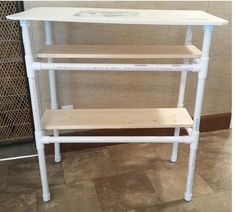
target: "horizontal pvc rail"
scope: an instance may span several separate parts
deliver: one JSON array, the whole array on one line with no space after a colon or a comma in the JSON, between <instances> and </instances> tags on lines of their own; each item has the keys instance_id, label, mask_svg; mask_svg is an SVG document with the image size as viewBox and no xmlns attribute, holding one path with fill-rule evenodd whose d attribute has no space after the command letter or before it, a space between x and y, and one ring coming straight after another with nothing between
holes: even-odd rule
<instances>
[{"instance_id":1,"label":"horizontal pvc rail","mask_svg":"<svg viewBox=\"0 0 235 212\"><path fill-rule=\"evenodd\" d=\"M175 142L182 143L191 143L194 139L190 136L62 136L56 137L44 136L41 138L41 142L46 144L53 143L146 143L144 142L153 143L171 143Z\"/></svg>"},{"instance_id":2,"label":"horizontal pvc rail","mask_svg":"<svg viewBox=\"0 0 235 212\"><path fill-rule=\"evenodd\" d=\"M200 70L200 65L198 64L106 64L78 63L48 63L34 62L31 67L35 70L63 70L84 71L181 71L179 72L186 71L199 72Z\"/></svg>"}]
</instances>

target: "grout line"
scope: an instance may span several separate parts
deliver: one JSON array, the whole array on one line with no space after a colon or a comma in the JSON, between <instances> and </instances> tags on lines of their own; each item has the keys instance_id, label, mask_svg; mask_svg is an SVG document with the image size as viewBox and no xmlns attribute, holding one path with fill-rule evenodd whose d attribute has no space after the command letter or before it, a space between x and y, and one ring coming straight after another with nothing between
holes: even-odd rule
<instances>
[{"instance_id":1,"label":"grout line","mask_svg":"<svg viewBox=\"0 0 235 212\"><path fill-rule=\"evenodd\" d=\"M96 185L94 181L94 178L90 178L90 180L93 184L95 189L95 191L99 204L102 211L104 211L104 209L100 198L97 191Z\"/></svg>"},{"instance_id":2,"label":"grout line","mask_svg":"<svg viewBox=\"0 0 235 212\"><path fill-rule=\"evenodd\" d=\"M38 200L39 198L37 189L35 190L36 194L36 201L37 211L39 211L39 205Z\"/></svg>"},{"instance_id":3,"label":"grout line","mask_svg":"<svg viewBox=\"0 0 235 212\"><path fill-rule=\"evenodd\" d=\"M115 175L119 174L118 168L117 167L113 160L112 156L111 155L107 146L105 148L107 152L111 162L114 168L115 174Z\"/></svg>"},{"instance_id":4,"label":"grout line","mask_svg":"<svg viewBox=\"0 0 235 212\"><path fill-rule=\"evenodd\" d=\"M210 194L206 194L199 196L197 196L193 197L191 202L193 206L197 209L198 209L197 204L196 205L193 201L194 199L203 197L208 196L212 196L216 194L225 192L232 191L231 189L227 190L221 191L214 193Z\"/></svg>"},{"instance_id":5,"label":"grout line","mask_svg":"<svg viewBox=\"0 0 235 212\"><path fill-rule=\"evenodd\" d=\"M65 185L67 185L65 178L65 175L63 163L63 157L61 153L61 163L60 161L61 165L61 170L63 174L64 184Z\"/></svg>"}]
</instances>

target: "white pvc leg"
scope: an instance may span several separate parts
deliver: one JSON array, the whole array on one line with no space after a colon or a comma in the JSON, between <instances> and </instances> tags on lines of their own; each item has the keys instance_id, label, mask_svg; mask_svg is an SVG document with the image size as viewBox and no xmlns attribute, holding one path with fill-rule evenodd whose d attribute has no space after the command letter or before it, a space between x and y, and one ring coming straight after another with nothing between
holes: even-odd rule
<instances>
[{"instance_id":1,"label":"white pvc leg","mask_svg":"<svg viewBox=\"0 0 235 212\"><path fill-rule=\"evenodd\" d=\"M59 143L55 143L54 146L54 158L55 162L61 162L61 157L60 148L60 144ZM55 137L59 136L58 130L54 130L53 133L53 134Z\"/></svg>"},{"instance_id":2,"label":"white pvc leg","mask_svg":"<svg viewBox=\"0 0 235 212\"><path fill-rule=\"evenodd\" d=\"M55 71L53 70L49 70L49 81L50 89L51 105L51 109L56 109L58 108L57 99L56 88ZM53 41L52 36L51 24L49 21L45 21L45 28L46 44L48 45L52 45ZM54 158L55 162L61 162L60 144L59 143L55 143L54 146ZM53 130L53 135L56 137L60 136L59 135L59 131L57 130ZM48 63L49 63L53 62L52 59L48 59Z\"/></svg>"},{"instance_id":3,"label":"white pvc leg","mask_svg":"<svg viewBox=\"0 0 235 212\"><path fill-rule=\"evenodd\" d=\"M178 143L173 143L172 150L171 158L171 162L175 163L177 161L178 149ZM179 136L180 132L180 128L176 128L174 132L174 136Z\"/></svg>"},{"instance_id":4,"label":"white pvc leg","mask_svg":"<svg viewBox=\"0 0 235 212\"><path fill-rule=\"evenodd\" d=\"M181 77L180 84L178 100L177 106L178 108L182 108L184 105L184 100L185 90L187 78L187 72L185 71L181 73ZM178 149L178 143L173 143L172 150L171 158L171 162L175 163L177 161ZM192 26L188 26L187 29L185 37L185 45L187 45L191 44L192 34ZM175 136L179 136L180 134L180 128L175 128L174 135ZM188 64L188 59L185 59L184 62L186 64Z\"/></svg>"},{"instance_id":5,"label":"white pvc leg","mask_svg":"<svg viewBox=\"0 0 235 212\"><path fill-rule=\"evenodd\" d=\"M192 191L193 181L195 166L196 154L197 150L198 136L196 136L196 140L192 143L190 145L190 153L188 167L188 174L187 178L186 189L185 193L184 198L186 201L191 201L192 199Z\"/></svg>"},{"instance_id":6,"label":"white pvc leg","mask_svg":"<svg viewBox=\"0 0 235 212\"><path fill-rule=\"evenodd\" d=\"M45 201L49 201L50 199L50 194L48 186L47 175L46 164L44 150L44 145L41 141L42 135L41 124L40 120L39 105L37 93L37 89L35 75L35 70L32 69L33 57L31 43L29 27L29 25L28 21L20 21L20 24L22 28L22 34L25 52L25 58L27 75L29 83L30 91L31 102L32 106L34 123L35 131L36 147L37 147L39 163L40 173L42 186L43 200Z\"/></svg>"},{"instance_id":7,"label":"white pvc leg","mask_svg":"<svg viewBox=\"0 0 235 212\"><path fill-rule=\"evenodd\" d=\"M44 144L39 144L41 145L37 145L38 156L40 172L41 181L42 187L42 191L43 201L49 201L51 197L50 196L49 188L48 185L47 174L46 163L44 149Z\"/></svg>"},{"instance_id":8,"label":"white pvc leg","mask_svg":"<svg viewBox=\"0 0 235 212\"><path fill-rule=\"evenodd\" d=\"M195 106L194 117L193 127L192 134L194 138L192 143L190 145L190 152L188 168L188 174L187 178L186 189L184 198L187 202L192 200L192 189L195 166L196 153L198 144L199 135L200 121L202 105L203 99L205 82L207 75L208 64L209 58L209 51L211 40L211 36L213 27L211 26L204 26L204 36L202 49L202 53L200 61L201 70L198 74L198 79L197 90Z\"/></svg>"}]
</instances>

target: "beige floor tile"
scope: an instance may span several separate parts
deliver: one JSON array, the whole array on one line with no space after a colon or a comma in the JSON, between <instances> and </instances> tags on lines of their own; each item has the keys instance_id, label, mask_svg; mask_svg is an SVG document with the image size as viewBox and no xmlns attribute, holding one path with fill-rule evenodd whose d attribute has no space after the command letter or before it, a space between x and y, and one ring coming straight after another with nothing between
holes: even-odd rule
<instances>
[{"instance_id":1,"label":"beige floor tile","mask_svg":"<svg viewBox=\"0 0 235 212\"><path fill-rule=\"evenodd\" d=\"M200 136L200 141L197 155L196 168L197 174L198 172L214 190L219 191L227 190L231 188L231 177L232 173L231 166L231 134L230 130L223 130L219 131L207 133L203 133L201 137Z\"/></svg>"},{"instance_id":2,"label":"beige floor tile","mask_svg":"<svg viewBox=\"0 0 235 212\"><path fill-rule=\"evenodd\" d=\"M39 171L38 160L35 158L31 158L27 159L22 159L14 161L9 162L8 175L8 184L7 191L12 192L22 191L34 189L37 189L41 187L40 176ZM54 185L63 184L64 182L64 178L61 164L59 163L54 163L53 160L53 156L49 156L48 158L47 156L47 166L48 180L50 185Z\"/></svg>"},{"instance_id":3,"label":"beige floor tile","mask_svg":"<svg viewBox=\"0 0 235 212\"><path fill-rule=\"evenodd\" d=\"M116 169L118 173L122 173L140 170L138 171L152 168L157 168L159 169L164 166L163 162L154 150L150 144L122 144L124 145L120 145L112 146L108 147L108 150Z\"/></svg>"},{"instance_id":4,"label":"beige floor tile","mask_svg":"<svg viewBox=\"0 0 235 212\"><path fill-rule=\"evenodd\" d=\"M208 151L208 153L222 153L220 154L226 153L227 155L231 155L232 151L231 150L231 144L232 146L231 139L231 129L227 129L229 130L217 130L219 131L206 132L200 133L198 149L199 151L199 149L203 151ZM182 145L182 148L183 150L188 152L189 150L190 149L186 147L189 145Z\"/></svg>"},{"instance_id":5,"label":"beige floor tile","mask_svg":"<svg viewBox=\"0 0 235 212\"><path fill-rule=\"evenodd\" d=\"M212 211L215 212L231 212L232 210L232 204L231 195L231 191L226 191L222 192L216 193L209 195L207 195L199 197L193 198L193 203L198 210L200 212Z\"/></svg>"},{"instance_id":6,"label":"beige floor tile","mask_svg":"<svg viewBox=\"0 0 235 212\"><path fill-rule=\"evenodd\" d=\"M36 191L29 191L31 192L9 193L1 193L0 196L0 212L37 212L37 196Z\"/></svg>"},{"instance_id":7,"label":"beige floor tile","mask_svg":"<svg viewBox=\"0 0 235 212\"><path fill-rule=\"evenodd\" d=\"M231 159L225 158L216 157L214 158L206 159L206 157L203 161L203 159L198 160L196 164L196 170L203 178L213 190L217 191L221 191L230 189L231 187L232 174L231 165Z\"/></svg>"},{"instance_id":8,"label":"beige floor tile","mask_svg":"<svg viewBox=\"0 0 235 212\"><path fill-rule=\"evenodd\" d=\"M119 175L112 176L100 178L95 179L95 182L97 193L104 211L116 211L118 212L123 211L130 210L137 207L144 207L160 203L160 199L159 198L144 172L138 172L136 173L127 173Z\"/></svg>"},{"instance_id":9,"label":"beige floor tile","mask_svg":"<svg viewBox=\"0 0 235 212\"><path fill-rule=\"evenodd\" d=\"M75 185L60 185L52 187L51 188L50 190L52 198L49 203L42 202L41 191L38 192L38 204L39 212L94 212L102 212L98 199L95 188L94 183L90 181L84 181L80 182Z\"/></svg>"},{"instance_id":10,"label":"beige floor tile","mask_svg":"<svg viewBox=\"0 0 235 212\"><path fill-rule=\"evenodd\" d=\"M146 173L156 191L163 202L169 202L177 200L182 200L184 197L187 173L180 170L178 171L167 168L166 169L156 170L150 170L146 171ZM198 196L213 193L213 191L208 185L199 175L195 174L194 178L193 195L194 196Z\"/></svg>"},{"instance_id":11,"label":"beige floor tile","mask_svg":"<svg viewBox=\"0 0 235 212\"><path fill-rule=\"evenodd\" d=\"M92 178L104 176L107 176L115 174L115 172L114 167L110 158L108 152L105 148L99 148L97 149L93 149L85 151L80 151L65 153L63 156L63 160L62 162L64 173L66 183L75 183L81 180L86 180Z\"/></svg>"}]
</instances>

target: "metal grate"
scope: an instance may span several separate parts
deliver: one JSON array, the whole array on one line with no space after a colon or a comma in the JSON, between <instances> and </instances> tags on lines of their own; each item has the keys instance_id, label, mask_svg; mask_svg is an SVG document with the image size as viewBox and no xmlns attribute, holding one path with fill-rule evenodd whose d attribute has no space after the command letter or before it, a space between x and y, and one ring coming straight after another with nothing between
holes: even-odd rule
<instances>
[{"instance_id":1,"label":"metal grate","mask_svg":"<svg viewBox=\"0 0 235 212\"><path fill-rule=\"evenodd\" d=\"M4 1L0 3L0 144L5 143L19 142L33 140L32 123L31 113L26 77L25 72L25 68L23 58L19 23L16 21L12 21L6 20L6 16L17 12L17 3L12 1Z\"/></svg>"}]
</instances>

